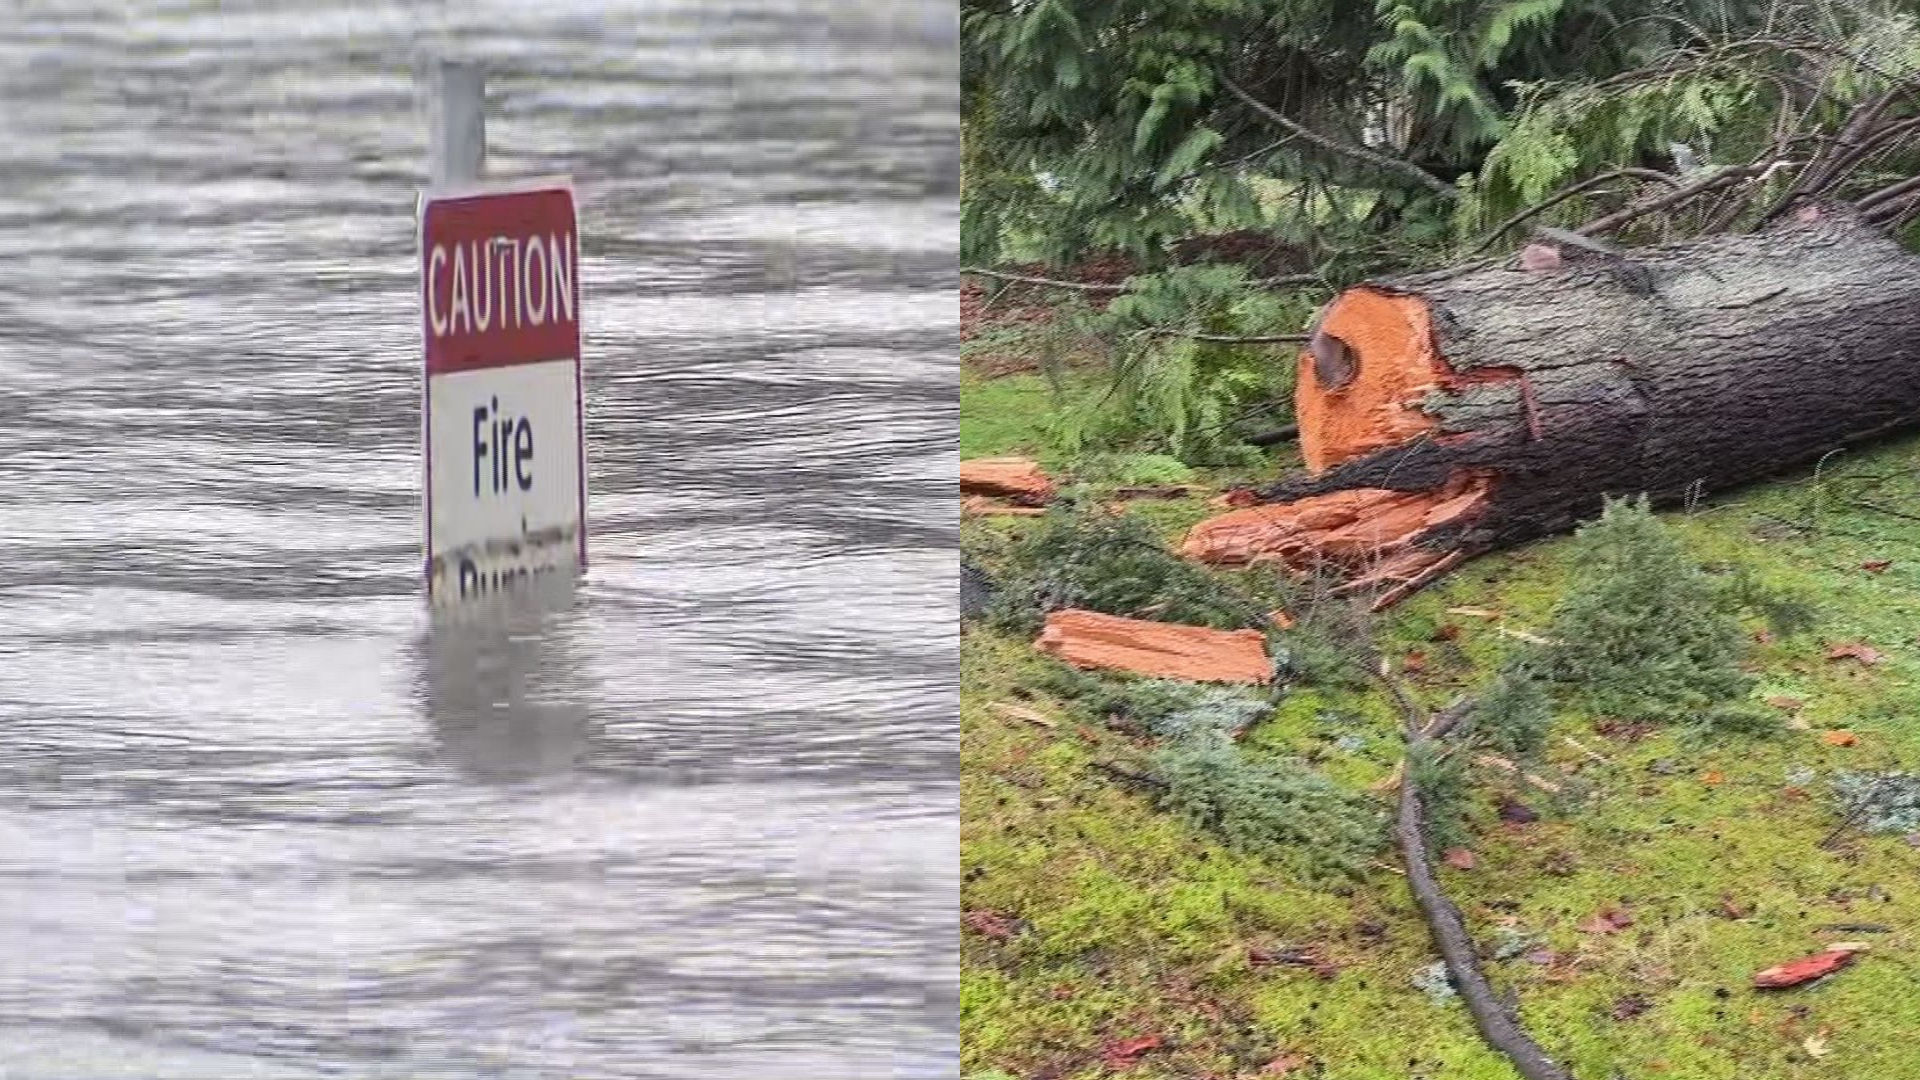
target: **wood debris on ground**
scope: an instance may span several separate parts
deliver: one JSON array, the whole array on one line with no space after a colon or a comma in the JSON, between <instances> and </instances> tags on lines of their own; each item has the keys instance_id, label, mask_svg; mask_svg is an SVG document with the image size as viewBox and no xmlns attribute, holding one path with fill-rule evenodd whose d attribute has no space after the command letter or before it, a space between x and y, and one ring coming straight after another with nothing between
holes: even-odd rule
<instances>
[{"instance_id":1,"label":"wood debris on ground","mask_svg":"<svg viewBox=\"0 0 1920 1080\"><path fill-rule=\"evenodd\" d=\"M1041 506L1052 500L1056 492L1054 483L1033 460L1022 457L995 457L960 461L959 479L961 494L1007 499L1024 506Z\"/></svg>"},{"instance_id":2,"label":"wood debris on ground","mask_svg":"<svg viewBox=\"0 0 1920 1080\"><path fill-rule=\"evenodd\" d=\"M1258 630L1226 630L1129 618L1076 609L1050 612L1035 647L1076 667L1129 671L1146 676L1194 681L1262 684L1271 680L1274 668L1265 650L1265 636Z\"/></svg>"}]
</instances>

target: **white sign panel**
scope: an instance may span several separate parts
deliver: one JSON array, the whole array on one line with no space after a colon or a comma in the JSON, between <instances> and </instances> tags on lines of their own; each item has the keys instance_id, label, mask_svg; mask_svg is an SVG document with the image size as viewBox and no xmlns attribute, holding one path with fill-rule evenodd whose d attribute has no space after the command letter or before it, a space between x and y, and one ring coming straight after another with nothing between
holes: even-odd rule
<instances>
[{"instance_id":1,"label":"white sign panel","mask_svg":"<svg viewBox=\"0 0 1920 1080\"><path fill-rule=\"evenodd\" d=\"M429 194L422 212L420 249L425 349L423 426L425 448L428 591L436 603L478 599L508 591L536 576L576 573L585 566L585 474L582 431L577 230L572 192L564 180Z\"/></svg>"}]
</instances>

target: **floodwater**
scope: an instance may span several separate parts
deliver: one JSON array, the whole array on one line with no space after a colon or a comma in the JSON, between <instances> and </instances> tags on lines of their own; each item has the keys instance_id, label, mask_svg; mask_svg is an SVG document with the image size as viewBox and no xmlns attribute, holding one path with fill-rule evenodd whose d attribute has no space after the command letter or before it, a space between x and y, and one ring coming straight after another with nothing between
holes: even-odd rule
<instances>
[{"instance_id":1,"label":"floodwater","mask_svg":"<svg viewBox=\"0 0 1920 1080\"><path fill-rule=\"evenodd\" d=\"M820 1078L937 1077L957 1071L956 513L955 72L952 4L667 0L636 4L125 4L34 0L0 17L0 1078ZM421 595L415 195L426 161L414 74L419 57L455 50L488 63L490 168L497 175L571 173L581 201L592 569L576 589L456 620L431 617Z\"/></svg>"}]
</instances>

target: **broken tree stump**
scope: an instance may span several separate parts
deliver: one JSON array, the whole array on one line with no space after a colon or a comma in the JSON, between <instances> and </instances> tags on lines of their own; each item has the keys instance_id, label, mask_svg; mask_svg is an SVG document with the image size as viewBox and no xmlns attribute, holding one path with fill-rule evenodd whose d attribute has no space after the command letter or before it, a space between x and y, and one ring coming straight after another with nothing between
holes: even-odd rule
<instances>
[{"instance_id":1,"label":"broken tree stump","mask_svg":"<svg viewBox=\"0 0 1920 1080\"><path fill-rule=\"evenodd\" d=\"M1203 682L1266 683L1273 677L1272 664L1265 651L1265 636L1258 630L1225 630L1128 618L1077 609L1050 612L1035 647L1076 667L1122 670L1149 676Z\"/></svg>"},{"instance_id":2,"label":"broken tree stump","mask_svg":"<svg viewBox=\"0 0 1920 1080\"><path fill-rule=\"evenodd\" d=\"M1382 595L1417 588L1449 553L1463 556L1563 531L1599 513L1605 496L1646 493L1659 506L1757 479L1920 420L1920 259L1846 209L1824 208L1758 232L1605 255L1563 246L1557 263L1529 270L1515 264L1387 279L1351 287L1328 306L1299 362L1296 405L1306 472L1261 491L1266 505L1200 523L1187 538L1186 552L1203 561L1231 564L1271 557L1301 570L1328 567Z\"/></svg>"}]
</instances>

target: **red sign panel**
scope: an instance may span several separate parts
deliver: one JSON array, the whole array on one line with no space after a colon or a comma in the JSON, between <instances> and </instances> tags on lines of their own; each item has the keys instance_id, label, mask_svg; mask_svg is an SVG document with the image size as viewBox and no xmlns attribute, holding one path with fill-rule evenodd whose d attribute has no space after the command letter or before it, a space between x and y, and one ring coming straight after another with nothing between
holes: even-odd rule
<instances>
[{"instance_id":1,"label":"red sign panel","mask_svg":"<svg viewBox=\"0 0 1920 1080\"><path fill-rule=\"evenodd\" d=\"M433 199L424 208L421 226L423 309L427 372L432 375L485 368L575 358L580 355L578 249L576 217L572 193L565 186L532 190Z\"/></svg>"}]
</instances>

